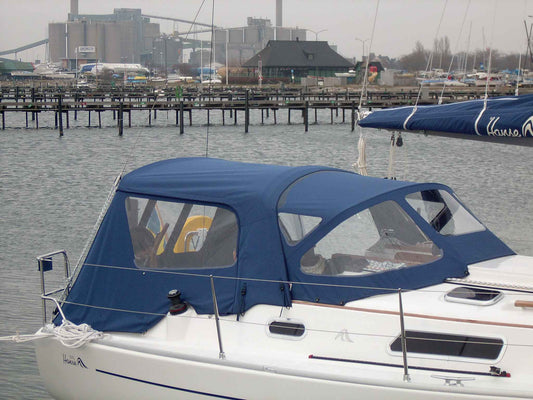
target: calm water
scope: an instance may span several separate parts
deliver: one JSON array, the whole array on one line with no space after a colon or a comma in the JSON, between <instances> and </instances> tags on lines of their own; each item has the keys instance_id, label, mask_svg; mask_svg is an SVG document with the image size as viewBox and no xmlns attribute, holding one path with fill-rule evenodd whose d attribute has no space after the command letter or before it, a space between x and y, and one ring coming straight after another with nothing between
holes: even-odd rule
<instances>
[{"instance_id":1,"label":"calm water","mask_svg":"<svg viewBox=\"0 0 533 400\"><path fill-rule=\"evenodd\" d=\"M196 126L187 127L184 136L173 126L174 114L159 113L154 126L146 127L147 115L139 113L133 117L134 128L126 129L123 137L119 138L110 115L102 117L105 128L86 128L87 116L80 116L79 121L70 121L74 128L66 131L62 139L54 129L8 129L0 132L0 271L0 336L37 331L41 322L40 287L35 256L54 250L66 249L74 265L94 224L113 181L128 158L127 170L161 159L186 156L204 156L206 146L206 127L201 124L200 116L195 116ZM533 149L404 134L404 147L397 150L397 177L408 180L441 182L450 185L476 215L491 229L517 252L533 256L533 179L531 175ZM218 125L209 127L209 156L234 160L292 165L321 164L350 169L357 158L357 136L351 132L349 124L342 124L340 114L335 124L329 125L329 111L319 115L319 125L310 125L309 133L304 133L303 125L272 125L272 118L260 126L260 114L252 114L251 132L245 135L243 126L221 126L220 114L211 114L211 122ZM0 399L49 399L38 374L32 344L19 344L0 342ZM370 176L385 176L388 165L389 133L368 131L367 155ZM25 126L24 115L7 115L6 126ZM53 125L52 115L39 117L40 127ZM287 122L286 114L278 113L278 122Z\"/></svg>"}]
</instances>

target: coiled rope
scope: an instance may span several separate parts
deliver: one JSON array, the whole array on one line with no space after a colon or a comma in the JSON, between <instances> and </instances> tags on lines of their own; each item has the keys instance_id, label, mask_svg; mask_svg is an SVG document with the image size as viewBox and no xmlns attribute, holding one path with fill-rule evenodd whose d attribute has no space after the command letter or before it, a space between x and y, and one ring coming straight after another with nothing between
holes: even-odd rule
<instances>
[{"instance_id":1,"label":"coiled rope","mask_svg":"<svg viewBox=\"0 0 533 400\"><path fill-rule=\"evenodd\" d=\"M15 335L0 337L0 341L12 341L16 343L21 343L52 337L57 338L63 346L70 348L79 348L91 341L103 338L104 334L91 328L88 324L83 324L77 325L65 319L62 324L58 326L51 324L46 325L40 334L26 334L22 335L18 333Z\"/></svg>"}]
</instances>

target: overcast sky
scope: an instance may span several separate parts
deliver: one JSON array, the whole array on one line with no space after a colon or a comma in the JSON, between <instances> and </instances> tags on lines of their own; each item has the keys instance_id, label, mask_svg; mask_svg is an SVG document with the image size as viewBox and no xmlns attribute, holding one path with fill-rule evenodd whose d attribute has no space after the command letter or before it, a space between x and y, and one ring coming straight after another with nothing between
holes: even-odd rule
<instances>
[{"instance_id":1,"label":"overcast sky","mask_svg":"<svg viewBox=\"0 0 533 400\"><path fill-rule=\"evenodd\" d=\"M438 37L448 36L453 52L466 50L468 43L470 50L491 46L505 53L524 52L526 46L525 19L529 27L533 20L533 0L380 0L372 49L375 54L396 57L410 53L418 40L430 50L442 15L442 22ZM363 39L368 50L376 7L379 0L283 0L283 26L309 29L319 33L317 38L338 46L338 52L347 57L361 57ZM70 5L70 0L0 0L0 50L7 50L46 38L48 33L48 23L66 21ZM114 8L140 8L146 14L166 16L189 20L193 20L203 0L79 0L79 14L111 14ZM226 27L246 26L246 17L268 18L275 24L275 0L215 0L214 25ZM44 45L37 49L19 53L18 57L26 61L32 61L37 58L44 60ZM205 0L198 18L199 22L209 23L211 19L212 0ZM160 23L162 32L170 33L174 27L170 21L152 20ZM178 31L188 30L187 24L179 23ZM307 40L314 40L316 35L309 30ZM465 18L462 35L458 36Z\"/></svg>"}]
</instances>

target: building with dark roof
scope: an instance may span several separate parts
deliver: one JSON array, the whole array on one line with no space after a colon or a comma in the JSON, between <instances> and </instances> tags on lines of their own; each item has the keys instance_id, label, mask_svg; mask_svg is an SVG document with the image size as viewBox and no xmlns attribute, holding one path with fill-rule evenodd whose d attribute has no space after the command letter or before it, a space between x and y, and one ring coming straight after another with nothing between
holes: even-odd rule
<instances>
[{"instance_id":1,"label":"building with dark roof","mask_svg":"<svg viewBox=\"0 0 533 400\"><path fill-rule=\"evenodd\" d=\"M24 72L29 73L33 72L34 68L32 63L28 62L23 62L15 60L4 58L0 58L0 75L9 75L15 72L19 72L17 73Z\"/></svg>"},{"instance_id":2,"label":"building with dark roof","mask_svg":"<svg viewBox=\"0 0 533 400\"><path fill-rule=\"evenodd\" d=\"M333 50L326 41L306 41L294 40L290 41L270 40L264 49L244 63L242 66L248 69L250 75L259 70L264 78L294 78L294 81L299 82L302 77L313 76L330 77L335 76L335 73L347 72L355 66Z\"/></svg>"}]
</instances>

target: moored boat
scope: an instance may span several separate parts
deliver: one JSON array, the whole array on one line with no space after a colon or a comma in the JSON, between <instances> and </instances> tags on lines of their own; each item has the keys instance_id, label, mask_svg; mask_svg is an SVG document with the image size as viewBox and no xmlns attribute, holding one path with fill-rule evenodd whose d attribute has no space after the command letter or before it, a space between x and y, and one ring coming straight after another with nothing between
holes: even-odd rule
<instances>
[{"instance_id":1,"label":"moored boat","mask_svg":"<svg viewBox=\"0 0 533 400\"><path fill-rule=\"evenodd\" d=\"M434 183L414 183L366 177L346 171L320 166L295 167L241 163L209 158L188 158L160 161L123 176L86 256L59 298L53 320L38 332L43 338L35 342L40 371L48 391L57 399L128 398L209 398L266 399L292 397L314 399L324 398L413 399L488 399L533 398L530 380L533 369L526 361L533 355L532 328L533 258L517 255L475 218L447 186ZM40 257L40 270L49 270L51 254ZM64 328L75 333L65 341Z\"/></svg>"}]
</instances>

